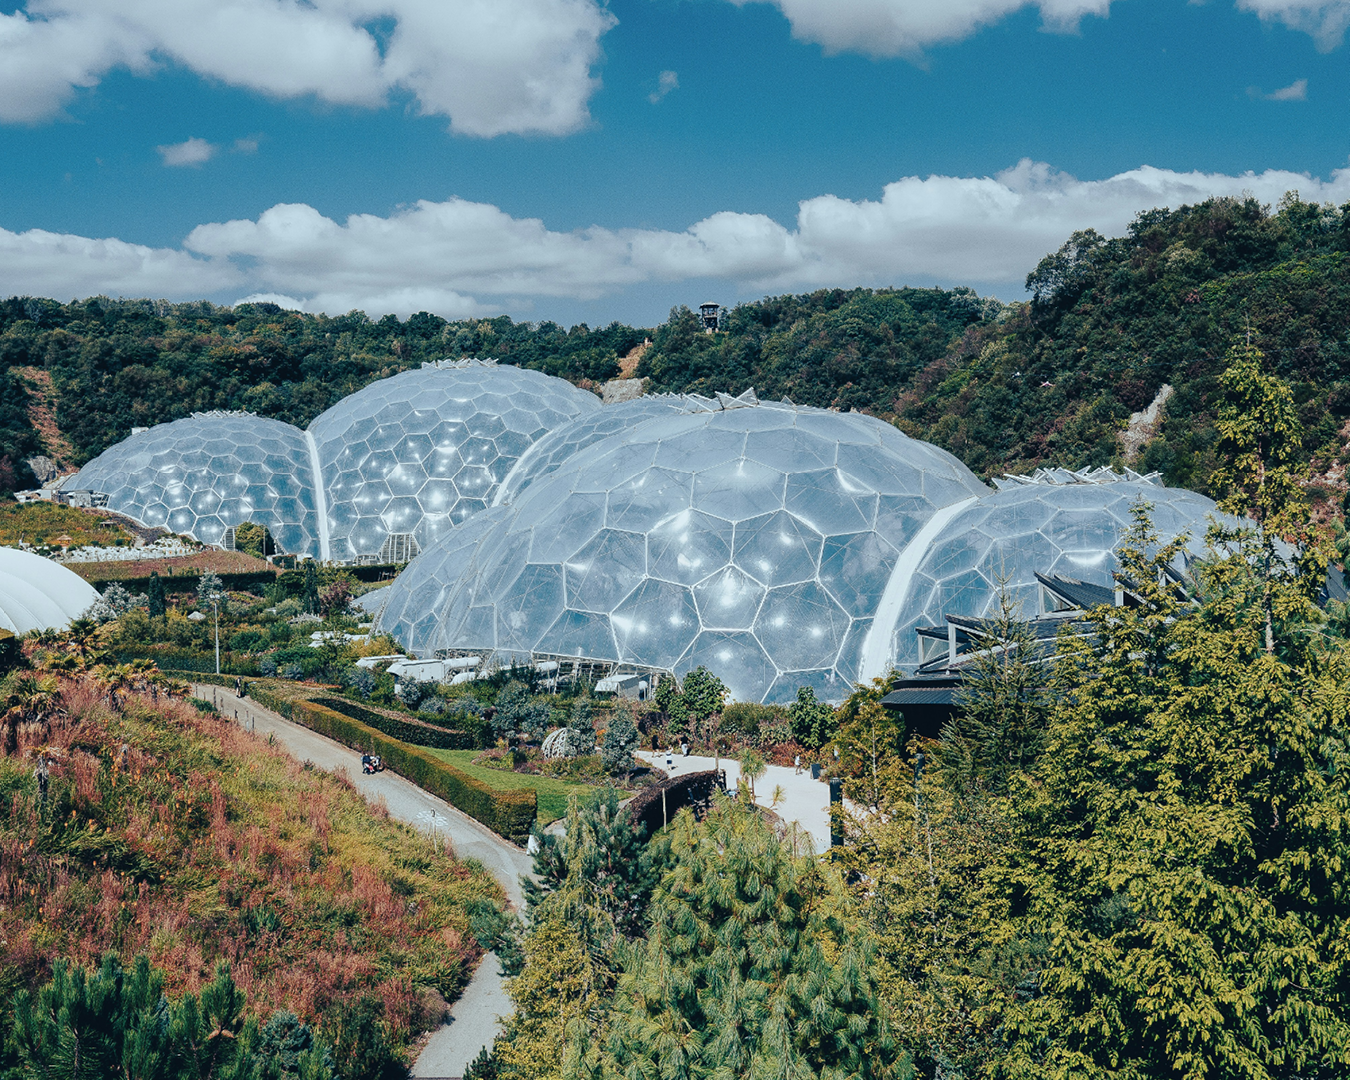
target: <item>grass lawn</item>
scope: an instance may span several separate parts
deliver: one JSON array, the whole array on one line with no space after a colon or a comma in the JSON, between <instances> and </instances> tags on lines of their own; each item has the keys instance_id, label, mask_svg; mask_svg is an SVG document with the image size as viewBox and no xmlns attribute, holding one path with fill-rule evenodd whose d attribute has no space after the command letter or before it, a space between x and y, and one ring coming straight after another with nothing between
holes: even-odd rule
<instances>
[{"instance_id":1,"label":"grass lawn","mask_svg":"<svg viewBox=\"0 0 1350 1080\"><path fill-rule=\"evenodd\" d=\"M596 789L592 786L564 781L549 777L517 773L472 765L472 761L481 752L476 750L444 750L427 748L428 752L497 790L532 789L537 792L538 818L541 828L566 815L568 798L573 793L584 795Z\"/></svg>"}]
</instances>

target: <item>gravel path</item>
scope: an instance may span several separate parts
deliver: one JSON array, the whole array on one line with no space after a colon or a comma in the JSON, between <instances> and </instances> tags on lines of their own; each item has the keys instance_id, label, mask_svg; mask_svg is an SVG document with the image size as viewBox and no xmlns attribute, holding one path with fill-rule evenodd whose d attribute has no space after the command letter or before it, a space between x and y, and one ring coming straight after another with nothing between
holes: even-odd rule
<instances>
[{"instance_id":1,"label":"gravel path","mask_svg":"<svg viewBox=\"0 0 1350 1080\"><path fill-rule=\"evenodd\" d=\"M532 860L526 853L454 807L389 771L371 775L361 773L359 753L286 719L246 698L242 700L224 688L200 684L193 686L195 696L214 703L223 716L232 716L248 729L263 737L272 736L294 757L333 772L345 771L354 785L372 804L382 796L392 817L423 831L435 830L449 840L459 857L477 859L501 884L512 904L520 911L525 906L519 878L531 871ZM500 1027L499 1018L511 1013L496 955L486 954L469 985L450 1011L449 1020L434 1033L411 1070L414 1078L459 1078L484 1046L490 1046Z\"/></svg>"}]
</instances>

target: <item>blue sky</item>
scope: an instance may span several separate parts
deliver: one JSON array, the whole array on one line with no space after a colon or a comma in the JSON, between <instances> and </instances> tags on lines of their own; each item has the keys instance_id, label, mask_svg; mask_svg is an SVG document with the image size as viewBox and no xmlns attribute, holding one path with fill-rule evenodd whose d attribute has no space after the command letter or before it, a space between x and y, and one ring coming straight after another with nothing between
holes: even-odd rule
<instances>
[{"instance_id":1,"label":"blue sky","mask_svg":"<svg viewBox=\"0 0 1350 1080\"><path fill-rule=\"evenodd\" d=\"M263 294L306 310L435 311L448 317L505 312L519 318L656 324L675 303L726 302L829 285L967 284L1012 300L1036 260L1081 226L1119 233L1137 210L1248 190L1271 202L1290 186L1320 200L1350 200L1350 68L1342 39L1350 2L1309 0L1115 0L792 0L740 4L718 0L315 0L33 0L0 12L0 292L68 297L100 294L228 301Z\"/></svg>"}]
</instances>

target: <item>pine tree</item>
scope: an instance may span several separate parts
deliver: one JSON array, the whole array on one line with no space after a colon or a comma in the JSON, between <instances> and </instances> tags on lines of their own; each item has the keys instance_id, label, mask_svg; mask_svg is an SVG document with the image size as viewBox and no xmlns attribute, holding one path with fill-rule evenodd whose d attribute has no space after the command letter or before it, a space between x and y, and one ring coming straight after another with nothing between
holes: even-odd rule
<instances>
[{"instance_id":1,"label":"pine tree","mask_svg":"<svg viewBox=\"0 0 1350 1080\"><path fill-rule=\"evenodd\" d=\"M315 561L309 558L304 564L303 582L301 600L304 611L311 614L318 614L320 610L320 603L317 568Z\"/></svg>"},{"instance_id":2,"label":"pine tree","mask_svg":"<svg viewBox=\"0 0 1350 1080\"><path fill-rule=\"evenodd\" d=\"M146 595L149 615L152 618L164 618L166 614L166 599L163 581L157 571L151 571Z\"/></svg>"},{"instance_id":3,"label":"pine tree","mask_svg":"<svg viewBox=\"0 0 1350 1080\"><path fill-rule=\"evenodd\" d=\"M607 1076L677 1076L691 1080L731 1077L791 1077L870 1078L908 1075L908 1060L891 1039L876 997L867 944L838 915L846 906L841 878L810 855L795 855L756 812L732 808L724 801L700 824L683 811L671 830L672 863L653 899L647 936L627 954L603 1046L573 1047L580 1071Z\"/></svg>"},{"instance_id":4,"label":"pine tree","mask_svg":"<svg viewBox=\"0 0 1350 1080\"><path fill-rule=\"evenodd\" d=\"M1302 463L1301 425L1291 388L1283 381L1262 371L1264 356L1249 340L1233 346L1228 355L1228 366L1219 379L1226 395L1215 424L1222 461L1211 477L1211 486L1222 494L1221 508L1228 513L1247 516L1255 525L1255 537L1247 540L1242 529L1221 529L1219 537L1231 546L1250 548L1254 540L1262 582L1261 605L1264 617L1264 646L1267 653L1275 651L1275 620L1305 613L1312 591L1320 587L1329 559L1327 541L1310 524L1307 498L1302 483L1309 471ZM1297 546L1292 560L1279 550L1282 541Z\"/></svg>"},{"instance_id":5,"label":"pine tree","mask_svg":"<svg viewBox=\"0 0 1350 1080\"><path fill-rule=\"evenodd\" d=\"M1142 1080L1162 1076L1260 1079L1343 1076L1350 1067L1350 953L1343 947L1350 897L1341 882L1350 851L1350 763L1344 736L1350 648L1312 640L1272 653L1270 585L1259 562L1229 557L1200 568L1202 606L1184 604L1161 572L1170 556L1166 547L1150 557L1137 548L1121 555L1141 603L1098 619L1096 638L1067 643L1043 752L1028 778L1014 780L1010 801L1012 839L1005 862L992 874L1011 915L997 930L1005 943L1039 941L1045 950L1023 969L1024 1000L992 1003L987 1021L1007 1032L1008 1054L1000 1075L1015 1078Z\"/></svg>"}]
</instances>

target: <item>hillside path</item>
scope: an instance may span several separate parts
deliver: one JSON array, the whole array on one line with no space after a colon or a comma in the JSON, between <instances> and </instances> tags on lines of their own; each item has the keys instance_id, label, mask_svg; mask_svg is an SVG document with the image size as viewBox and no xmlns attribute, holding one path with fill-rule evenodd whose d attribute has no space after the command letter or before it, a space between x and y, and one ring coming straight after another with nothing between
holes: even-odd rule
<instances>
[{"instance_id":1,"label":"hillside path","mask_svg":"<svg viewBox=\"0 0 1350 1080\"><path fill-rule=\"evenodd\" d=\"M434 829L451 843L458 856L477 859L500 883L513 906L523 913L524 901L519 877L530 873L533 861L525 852L444 801L389 771L368 775L360 771L360 753L316 733L222 687L194 683L192 694L216 705L222 716L235 718L242 726L264 738L271 736L295 758L335 773L343 771L369 802L376 803L382 795L391 817L424 832ZM512 1011L496 955L489 953L484 957L467 988L451 1009L447 1022L433 1034L412 1068L413 1078L459 1078L484 1046L490 1046L500 1028L500 1019Z\"/></svg>"}]
</instances>

